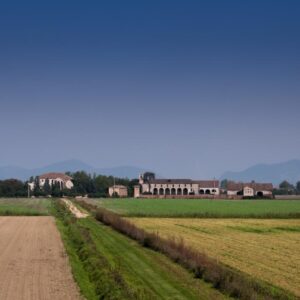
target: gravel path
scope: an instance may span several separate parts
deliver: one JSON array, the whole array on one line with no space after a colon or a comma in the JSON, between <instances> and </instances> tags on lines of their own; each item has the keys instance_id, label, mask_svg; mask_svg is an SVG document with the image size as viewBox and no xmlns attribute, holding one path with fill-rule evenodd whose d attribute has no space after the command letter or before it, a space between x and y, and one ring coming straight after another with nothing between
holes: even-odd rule
<instances>
[{"instance_id":1,"label":"gravel path","mask_svg":"<svg viewBox=\"0 0 300 300\"><path fill-rule=\"evenodd\" d=\"M72 213L72 214L76 216L76 218L86 218L88 215L88 213L80 211L70 200L66 199L62 198L64 199L61 199L66 205L68 208Z\"/></svg>"}]
</instances>

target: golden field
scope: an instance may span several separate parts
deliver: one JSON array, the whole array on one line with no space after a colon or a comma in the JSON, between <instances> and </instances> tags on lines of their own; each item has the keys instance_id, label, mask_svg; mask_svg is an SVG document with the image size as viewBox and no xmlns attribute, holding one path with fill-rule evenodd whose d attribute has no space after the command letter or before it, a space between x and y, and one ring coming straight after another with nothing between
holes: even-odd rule
<instances>
[{"instance_id":1,"label":"golden field","mask_svg":"<svg viewBox=\"0 0 300 300\"><path fill-rule=\"evenodd\" d=\"M267 219L196 219L174 218L127 218L132 222L150 232L158 232L161 236L183 238L185 242L194 248L228 265L251 275L256 278L260 279L290 291L300 297L300 220L292 219Z\"/></svg>"}]
</instances>

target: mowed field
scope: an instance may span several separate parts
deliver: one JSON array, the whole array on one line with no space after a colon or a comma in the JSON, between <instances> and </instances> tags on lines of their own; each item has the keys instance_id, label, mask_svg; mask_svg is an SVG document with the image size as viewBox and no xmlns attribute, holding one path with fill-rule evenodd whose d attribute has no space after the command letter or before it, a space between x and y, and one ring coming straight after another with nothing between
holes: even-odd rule
<instances>
[{"instance_id":1,"label":"mowed field","mask_svg":"<svg viewBox=\"0 0 300 300\"><path fill-rule=\"evenodd\" d=\"M11 215L16 216L16 215L25 216L25 215L32 216L45 215L49 215L49 211L51 204L51 199L37 198L0 198L0 216L6 215L7 216Z\"/></svg>"},{"instance_id":2,"label":"mowed field","mask_svg":"<svg viewBox=\"0 0 300 300\"><path fill-rule=\"evenodd\" d=\"M58 231L53 217L39 217L1 216L0 221L0 300L22 299L27 300L54 299L58 300L69 299L81 299L77 290L77 287L73 279L66 254Z\"/></svg>"},{"instance_id":3,"label":"mowed field","mask_svg":"<svg viewBox=\"0 0 300 300\"><path fill-rule=\"evenodd\" d=\"M173 237L182 238L187 244L200 251L228 265L251 275L255 278L260 279L290 291L300 297L300 219L290 219L286 220L280 219L230 219L162 218L151 218L127 218L132 222L138 226L152 232L156 232L165 237Z\"/></svg>"},{"instance_id":4,"label":"mowed field","mask_svg":"<svg viewBox=\"0 0 300 300\"><path fill-rule=\"evenodd\" d=\"M97 204L100 207L104 207L122 215L128 216L145 217L199 217L204 218L208 217L223 218L237 217L258 218L292 218L296 217L300 218L300 201L294 200L216 200L194 199L122 199L92 199L87 201Z\"/></svg>"}]
</instances>

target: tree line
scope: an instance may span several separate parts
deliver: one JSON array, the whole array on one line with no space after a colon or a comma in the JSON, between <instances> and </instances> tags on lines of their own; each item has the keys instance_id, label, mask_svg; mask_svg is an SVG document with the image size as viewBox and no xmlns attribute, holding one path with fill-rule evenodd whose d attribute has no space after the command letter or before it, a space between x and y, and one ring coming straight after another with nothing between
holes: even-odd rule
<instances>
[{"instance_id":1,"label":"tree line","mask_svg":"<svg viewBox=\"0 0 300 300\"><path fill-rule=\"evenodd\" d=\"M131 197L133 196L134 185L138 185L138 179L131 180L127 178L115 178L112 176L89 174L84 171L72 172L65 173L74 179L72 181L74 185L72 189L61 189L59 184L50 185L47 179L42 189L39 185L39 177L32 177L27 181L24 182L17 179L0 180L0 197L26 197L28 194L28 182L35 182L35 187L33 191L30 191L30 196L46 196L50 195L54 197L70 196L71 197L89 195L87 196L96 198L101 197L108 197L108 188L114 184L119 185L125 185L128 189L128 196ZM300 180L294 185L286 181L280 183L279 187L273 190L273 195L300 195ZM223 180L220 187L226 189L227 180Z\"/></svg>"},{"instance_id":2,"label":"tree line","mask_svg":"<svg viewBox=\"0 0 300 300\"><path fill-rule=\"evenodd\" d=\"M138 184L138 180L136 179L131 180L127 178L118 178L111 176L89 174L84 171L79 171L74 173L68 172L66 174L73 178L72 181L74 185L72 189L61 188L60 183L50 185L48 180L46 180L45 184L42 188L39 184L39 177L32 177L27 181L24 182L16 179L0 180L0 197L26 197L28 194L28 183L33 182L35 183L33 191L30 191L30 196L41 197L50 195L54 197L70 196L71 197L88 195L90 197L107 197L109 187L115 184L118 185L125 185L128 189L128 196L133 197L134 185Z\"/></svg>"},{"instance_id":3,"label":"tree line","mask_svg":"<svg viewBox=\"0 0 300 300\"><path fill-rule=\"evenodd\" d=\"M286 181L281 182L279 186L279 188L275 188L273 191L273 194L276 195L300 195L300 181L299 181L294 185L285 180Z\"/></svg>"}]
</instances>

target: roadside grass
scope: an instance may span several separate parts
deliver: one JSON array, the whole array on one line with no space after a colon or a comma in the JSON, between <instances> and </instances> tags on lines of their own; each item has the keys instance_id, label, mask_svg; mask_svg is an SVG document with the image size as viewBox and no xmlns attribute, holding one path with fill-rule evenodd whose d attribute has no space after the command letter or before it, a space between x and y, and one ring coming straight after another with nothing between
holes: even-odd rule
<instances>
[{"instance_id":1,"label":"roadside grass","mask_svg":"<svg viewBox=\"0 0 300 300\"><path fill-rule=\"evenodd\" d=\"M300 201L294 200L218 200L196 199L135 199L131 198L119 199L89 199L88 202L113 211L123 216L134 217L162 217L185 218L260 218L264 219L269 218L300 218Z\"/></svg>"},{"instance_id":2,"label":"roadside grass","mask_svg":"<svg viewBox=\"0 0 300 300\"><path fill-rule=\"evenodd\" d=\"M0 198L0 216L36 216L49 215L50 211L51 203L52 199L38 198Z\"/></svg>"},{"instance_id":3,"label":"roadside grass","mask_svg":"<svg viewBox=\"0 0 300 300\"><path fill-rule=\"evenodd\" d=\"M197 251L205 253L210 257L231 267L258 279L280 287L296 295L300 298L300 219L265 219L225 219L161 218L128 218L127 220L150 233L157 233L165 238L175 237L178 240L183 239L185 243Z\"/></svg>"},{"instance_id":4,"label":"roadside grass","mask_svg":"<svg viewBox=\"0 0 300 300\"><path fill-rule=\"evenodd\" d=\"M258 278L250 276L246 273L242 272L235 268L230 267L215 259L208 256L204 253L193 248L182 239L175 239L170 236L163 238L156 232L148 232L136 226L131 221L131 217L127 220L114 213L102 208L98 208L84 201L77 201L84 207L88 209L94 214L96 219L104 224L111 226L115 230L137 241L142 246L154 250L163 254L193 273L196 278L200 278L211 283L217 289L235 298L245 299L296 299L291 293L273 284L268 283ZM169 219L170 221L175 219Z\"/></svg>"},{"instance_id":5,"label":"roadside grass","mask_svg":"<svg viewBox=\"0 0 300 300\"><path fill-rule=\"evenodd\" d=\"M182 299L225 299L228 298L203 281L195 279L192 274L163 255L154 251L145 248L125 236L102 224L91 217L83 219L76 219L66 210L64 206L56 202L54 205L54 213L57 219L57 223L63 239L70 261L74 277L78 284L83 295L87 299Z\"/></svg>"}]
</instances>

